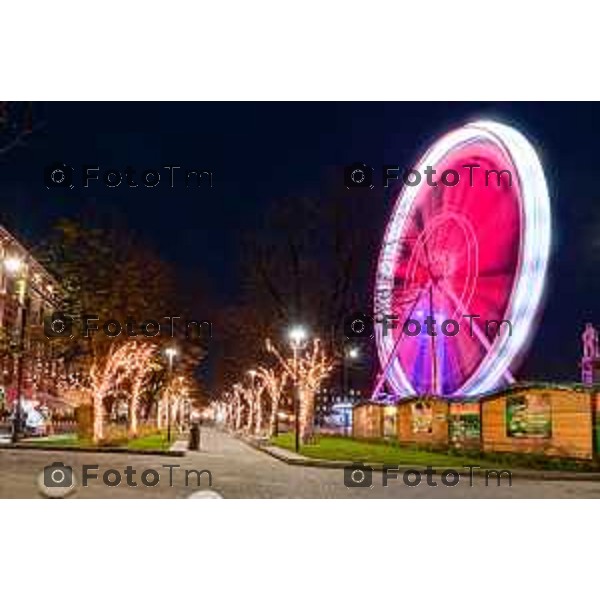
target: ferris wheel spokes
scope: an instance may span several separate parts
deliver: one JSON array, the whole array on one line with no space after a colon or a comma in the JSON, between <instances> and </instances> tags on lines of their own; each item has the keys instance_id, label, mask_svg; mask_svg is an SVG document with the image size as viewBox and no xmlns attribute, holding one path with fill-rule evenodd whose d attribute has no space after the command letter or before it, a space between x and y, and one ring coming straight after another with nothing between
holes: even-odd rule
<instances>
[{"instance_id":1,"label":"ferris wheel spokes","mask_svg":"<svg viewBox=\"0 0 600 600\"><path fill-rule=\"evenodd\" d=\"M492 344L475 320L472 318L470 322L470 326L477 339L488 353L492 351ZM443 284L439 284L440 291L445 294L463 315L469 314L465 306L461 303L459 298L455 295L453 291ZM508 369L504 373L504 377L508 383L515 383L515 378Z\"/></svg>"},{"instance_id":2,"label":"ferris wheel spokes","mask_svg":"<svg viewBox=\"0 0 600 600\"><path fill-rule=\"evenodd\" d=\"M377 344L380 351L380 362L385 362L385 365L377 380L372 394L372 398L376 398L380 392L389 374L390 369L393 363L394 359L398 359L397 353L399 345L404 333L402 328L387 356L381 356L381 349L386 349L386 340L384 339L381 344ZM419 290L408 313L411 314L423 294L423 290ZM383 339L385 336L385 331L384 334L379 334ZM375 326L377 331L378 326L376 322Z\"/></svg>"}]
</instances>

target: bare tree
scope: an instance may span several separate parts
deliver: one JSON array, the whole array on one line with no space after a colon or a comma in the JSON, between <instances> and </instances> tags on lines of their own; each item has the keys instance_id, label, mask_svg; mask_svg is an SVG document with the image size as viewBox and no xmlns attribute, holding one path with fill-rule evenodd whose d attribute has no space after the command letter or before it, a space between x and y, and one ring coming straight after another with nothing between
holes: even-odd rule
<instances>
[{"instance_id":1,"label":"bare tree","mask_svg":"<svg viewBox=\"0 0 600 600\"><path fill-rule=\"evenodd\" d=\"M25 143L27 137L29 137L37 126L34 122L33 107L33 102L14 102L0 101L0 156L9 152L16 147Z\"/></svg>"}]
</instances>

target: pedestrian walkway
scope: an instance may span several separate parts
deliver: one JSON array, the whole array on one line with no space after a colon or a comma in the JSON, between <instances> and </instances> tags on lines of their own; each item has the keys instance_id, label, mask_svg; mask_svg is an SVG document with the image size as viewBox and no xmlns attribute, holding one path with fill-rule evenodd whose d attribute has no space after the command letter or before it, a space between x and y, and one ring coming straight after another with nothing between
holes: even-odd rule
<instances>
[{"instance_id":1,"label":"pedestrian walkway","mask_svg":"<svg viewBox=\"0 0 600 600\"><path fill-rule=\"evenodd\" d=\"M76 495L81 498L187 498L198 492L212 492L193 497L200 499L211 497L238 498L502 498L514 497L521 498L600 497L600 482L579 480L565 481L534 480L515 478L512 486L491 484L487 486L484 478L475 476L472 487L468 479L453 487L442 485L431 487L424 481L414 488L404 485L401 478L394 479L387 487L383 485L381 472L373 472L372 485L368 487L348 487L343 468L320 468L310 465L289 464L251 446L240 439L215 428L203 426L201 433L201 450L188 452L176 460L166 461L152 455L91 453L75 451L67 453L58 450L41 452L33 449L5 450L0 451L0 498L24 498L39 497L38 478L47 466L59 461L69 464L75 474L81 474L85 465L99 463L101 470L114 469L123 472L131 465L139 475L145 470L152 469L164 473L164 463L177 463L177 475L172 487L166 474L156 487L122 485L115 487L105 486L100 478L87 487L79 486ZM182 475L185 469L211 472L210 487L206 474L202 479L202 485L197 486L193 477L189 486Z\"/></svg>"}]
</instances>

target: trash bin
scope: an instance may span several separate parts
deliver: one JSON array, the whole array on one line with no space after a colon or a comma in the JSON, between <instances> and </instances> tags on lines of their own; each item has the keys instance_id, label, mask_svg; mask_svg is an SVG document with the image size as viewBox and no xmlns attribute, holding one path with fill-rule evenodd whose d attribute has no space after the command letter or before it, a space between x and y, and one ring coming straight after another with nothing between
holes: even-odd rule
<instances>
[{"instance_id":1,"label":"trash bin","mask_svg":"<svg viewBox=\"0 0 600 600\"><path fill-rule=\"evenodd\" d=\"M200 427L198 423L193 423L190 428L189 435L189 441L188 446L189 450L194 450L198 451L200 448Z\"/></svg>"}]
</instances>

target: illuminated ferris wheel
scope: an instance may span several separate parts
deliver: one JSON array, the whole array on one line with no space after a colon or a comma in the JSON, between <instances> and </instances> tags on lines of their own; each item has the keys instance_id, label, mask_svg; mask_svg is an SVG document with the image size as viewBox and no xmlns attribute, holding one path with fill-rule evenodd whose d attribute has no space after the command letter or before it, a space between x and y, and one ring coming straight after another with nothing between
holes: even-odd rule
<instances>
[{"instance_id":1,"label":"illuminated ferris wheel","mask_svg":"<svg viewBox=\"0 0 600 600\"><path fill-rule=\"evenodd\" d=\"M407 179L397 199L385 233L377 267L375 291L375 336L381 368L374 395L386 384L392 393L401 397L426 394L461 397L478 395L513 381L511 371L534 326L542 297L550 247L551 224L548 192L541 164L534 149L524 136L513 128L494 122L482 121L468 124L442 137L425 154L413 170L422 174L431 166L439 174L447 171L446 184L430 185L423 176L417 184ZM423 323L428 316L436 321L436 336L422 328L419 334L405 324ZM397 320L397 327L383 327L382 319L390 314ZM445 332L439 325L445 322Z\"/></svg>"}]
</instances>

